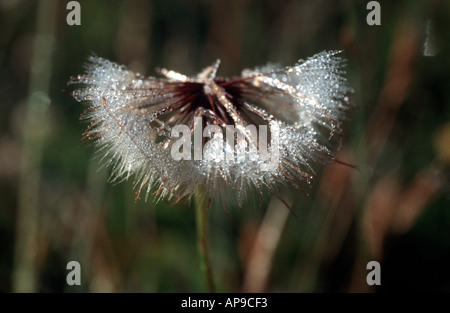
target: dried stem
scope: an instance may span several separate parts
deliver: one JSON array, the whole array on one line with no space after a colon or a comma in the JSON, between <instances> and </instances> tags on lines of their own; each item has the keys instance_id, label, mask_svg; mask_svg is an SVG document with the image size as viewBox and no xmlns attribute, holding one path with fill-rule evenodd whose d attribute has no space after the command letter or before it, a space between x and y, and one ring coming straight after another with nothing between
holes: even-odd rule
<instances>
[{"instance_id":1,"label":"dried stem","mask_svg":"<svg viewBox=\"0 0 450 313\"><path fill-rule=\"evenodd\" d=\"M243 287L243 292L258 293L265 292L266 290L275 252L278 246L284 226L291 211L284 206L285 204L279 199L275 197L270 203L267 211L258 232L257 237L250 252L250 255L246 267L244 282ZM289 207L292 203L294 199L288 198Z\"/></svg>"}]
</instances>

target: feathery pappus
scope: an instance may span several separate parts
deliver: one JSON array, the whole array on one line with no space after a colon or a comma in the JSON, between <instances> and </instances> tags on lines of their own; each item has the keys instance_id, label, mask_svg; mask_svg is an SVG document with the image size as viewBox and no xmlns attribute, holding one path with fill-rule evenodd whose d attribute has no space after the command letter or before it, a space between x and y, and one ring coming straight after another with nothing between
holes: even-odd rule
<instances>
[{"instance_id":1,"label":"feathery pappus","mask_svg":"<svg viewBox=\"0 0 450 313\"><path fill-rule=\"evenodd\" d=\"M136 199L144 189L147 196L153 188L158 198L179 200L190 196L199 184L203 185L209 197L224 197L228 190L234 191L239 204L243 203L249 190L254 189L261 193L265 190L273 191L283 184L298 186L301 181L309 183L314 175L312 164L318 161L333 162L338 149L331 149L333 141L340 140L341 124L350 105L348 95L351 91L345 77L345 60L339 56L340 51L330 51L317 54L290 67L267 66L243 71L240 76L227 78L216 76L220 60L194 76L188 76L168 69L160 69L161 78L143 76L128 70L123 66L99 57L91 56L86 66L86 73L72 78L68 84L83 85L73 91L73 97L79 101L88 101L89 107L82 116L91 122L83 136L83 141L95 141L101 148L104 160L113 165L112 180L127 179L134 174L136 178Z\"/></svg>"}]
</instances>

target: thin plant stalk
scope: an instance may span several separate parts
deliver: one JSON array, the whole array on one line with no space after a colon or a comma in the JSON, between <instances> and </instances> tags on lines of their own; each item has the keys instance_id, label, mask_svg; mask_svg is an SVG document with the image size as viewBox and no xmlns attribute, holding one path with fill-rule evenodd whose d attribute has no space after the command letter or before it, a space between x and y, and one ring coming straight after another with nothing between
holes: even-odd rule
<instances>
[{"instance_id":1,"label":"thin plant stalk","mask_svg":"<svg viewBox=\"0 0 450 313\"><path fill-rule=\"evenodd\" d=\"M45 138L45 130L47 109L50 103L49 92L51 74L52 54L54 49L57 9L57 2L53 0L47 0L38 2L36 30L34 40L29 83L29 93L26 110L26 115L23 128L23 133L20 180L18 191L18 201L16 231L16 238L14 250L14 267L12 281L12 291L17 292L35 292L37 287L37 261L39 233L38 229L40 216L39 207L39 194L40 166Z\"/></svg>"},{"instance_id":2,"label":"thin plant stalk","mask_svg":"<svg viewBox=\"0 0 450 313\"><path fill-rule=\"evenodd\" d=\"M250 252L250 254L246 268L243 287L243 292L258 293L264 292L266 290L275 252L280 241L283 230L290 212L279 199L273 198L268 207L267 211L257 234L256 239ZM292 205L293 199L286 195L289 206Z\"/></svg>"},{"instance_id":3,"label":"thin plant stalk","mask_svg":"<svg viewBox=\"0 0 450 313\"><path fill-rule=\"evenodd\" d=\"M207 291L212 293L215 292L215 287L213 277L212 269L212 265L209 253L208 214L207 216L208 203L208 199L205 194L204 186L198 186L195 193L196 226L197 232L197 239L198 251L200 266L201 271L204 276L207 288Z\"/></svg>"}]
</instances>

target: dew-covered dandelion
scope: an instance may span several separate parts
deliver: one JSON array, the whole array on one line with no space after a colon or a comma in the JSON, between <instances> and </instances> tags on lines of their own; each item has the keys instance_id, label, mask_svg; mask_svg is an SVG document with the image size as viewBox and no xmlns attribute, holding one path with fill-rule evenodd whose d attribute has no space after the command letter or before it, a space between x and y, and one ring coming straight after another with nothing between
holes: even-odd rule
<instances>
[{"instance_id":1,"label":"dew-covered dandelion","mask_svg":"<svg viewBox=\"0 0 450 313\"><path fill-rule=\"evenodd\" d=\"M269 66L243 71L240 77L223 78L216 75L219 65L219 61L201 71L198 75L190 77L170 70L160 69L161 78L145 77L128 70L123 66L95 56L89 58L85 74L72 78L68 84L84 85L72 93L77 101L89 101L89 107L82 116L91 122L83 135L83 141L96 141L101 148L104 160L113 165L112 180L127 179L132 175L136 178L136 195L153 193L159 198L179 200L191 196L198 185L202 185L209 198L230 198L228 192L233 192L240 205L252 188L263 194L265 189L274 192L281 184L297 186L303 181L309 183L314 174L312 166L315 162L335 162L338 148L332 148L341 136L341 122L349 105L348 94L350 90L344 76L344 62L337 51L319 53L290 67L281 68Z\"/></svg>"}]
</instances>

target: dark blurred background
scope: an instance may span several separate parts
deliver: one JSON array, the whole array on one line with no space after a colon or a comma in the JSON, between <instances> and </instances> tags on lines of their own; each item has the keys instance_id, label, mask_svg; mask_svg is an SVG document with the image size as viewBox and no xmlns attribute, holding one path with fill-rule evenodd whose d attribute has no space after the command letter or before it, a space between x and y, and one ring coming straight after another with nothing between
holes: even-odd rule
<instances>
[{"instance_id":1,"label":"dark blurred background","mask_svg":"<svg viewBox=\"0 0 450 313\"><path fill-rule=\"evenodd\" d=\"M69 26L66 22L68 1L49 1L1 0L0 8L0 291L63 292L200 292L206 290L198 265L193 204L188 202L170 206L163 202L134 200L133 180L113 185L107 181L111 169L100 167L94 144L80 145L80 137L87 125L78 119L85 107L63 92L70 76L83 72L83 64L92 52L147 75L155 75L154 68L160 66L191 75L220 58L219 76L238 75L242 69L273 62L289 65L322 51L341 49L348 60L348 79L354 90L354 108L345 124L340 160L356 165L359 169L337 164L317 167L317 174L308 196L294 190L281 191L281 196L291 204L295 217L272 194L265 195L262 206L251 200L241 208L230 208L230 222L221 206L210 208L211 248L214 277L219 291L326 292L450 291L450 201L448 176L450 160L450 1L381 1L381 26L369 26L366 21L368 1L220 0L186 1L182 0L134 1L81 1L81 26ZM368 286L366 264L372 259L381 263L381 286ZM66 264L73 260L81 263L81 286L68 286Z\"/></svg>"}]
</instances>

